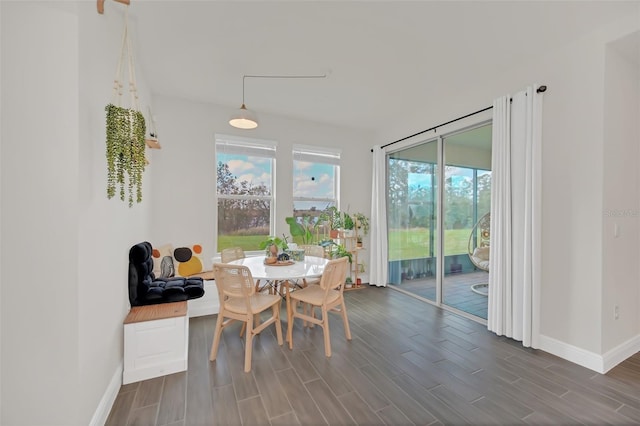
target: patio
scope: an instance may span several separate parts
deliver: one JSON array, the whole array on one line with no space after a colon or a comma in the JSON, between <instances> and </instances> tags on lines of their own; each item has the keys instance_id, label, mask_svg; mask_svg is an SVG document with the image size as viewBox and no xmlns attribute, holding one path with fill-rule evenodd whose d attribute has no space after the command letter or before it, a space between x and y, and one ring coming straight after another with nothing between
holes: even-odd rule
<instances>
[{"instance_id":1,"label":"patio","mask_svg":"<svg viewBox=\"0 0 640 426\"><path fill-rule=\"evenodd\" d=\"M487 309L488 297L476 293L471 290L471 285L485 283L488 281L488 273L482 271L466 272L445 275L443 286L443 303L449 306L468 313L483 319L487 319ZM436 301L436 280L434 276L404 281L400 284L391 284L410 293L423 297L432 301Z\"/></svg>"}]
</instances>

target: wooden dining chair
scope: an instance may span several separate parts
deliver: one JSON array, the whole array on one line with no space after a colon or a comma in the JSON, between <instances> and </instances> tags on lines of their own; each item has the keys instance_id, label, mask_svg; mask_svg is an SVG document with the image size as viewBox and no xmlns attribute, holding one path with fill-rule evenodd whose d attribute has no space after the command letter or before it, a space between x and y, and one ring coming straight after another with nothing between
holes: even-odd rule
<instances>
[{"instance_id":1,"label":"wooden dining chair","mask_svg":"<svg viewBox=\"0 0 640 426\"><path fill-rule=\"evenodd\" d=\"M312 256L319 257L323 258L325 254L325 248L319 245L300 245L299 248L304 250L306 256L307 255Z\"/></svg>"},{"instance_id":2,"label":"wooden dining chair","mask_svg":"<svg viewBox=\"0 0 640 426\"><path fill-rule=\"evenodd\" d=\"M221 263L228 263L234 260L240 259L246 257L244 251L241 247L229 247L231 248L226 248L221 251Z\"/></svg>"},{"instance_id":3,"label":"wooden dining chair","mask_svg":"<svg viewBox=\"0 0 640 426\"><path fill-rule=\"evenodd\" d=\"M221 251L221 263L228 263L235 260L246 258L244 250L240 247L229 247L231 248L226 248ZM260 287L260 280L256 280L256 290L259 291Z\"/></svg>"},{"instance_id":4,"label":"wooden dining chair","mask_svg":"<svg viewBox=\"0 0 640 426\"><path fill-rule=\"evenodd\" d=\"M325 254L325 248L319 245L300 245L299 248L304 250L306 256L313 256L317 257L324 258ZM319 284L321 278L317 277L319 278L303 279L303 288L310 284Z\"/></svg>"},{"instance_id":5,"label":"wooden dining chair","mask_svg":"<svg viewBox=\"0 0 640 426\"><path fill-rule=\"evenodd\" d=\"M343 293L345 280L348 268L348 257L342 257L328 262L324 269L319 285L311 285L299 290L292 292L287 300L287 314L288 318L287 337L290 349L293 348L292 332L294 319L299 318L303 320L303 326L307 327L308 323L320 325L323 329L325 352L326 357L331 357L329 322L328 312L336 312L341 314L343 321L345 335L347 340L351 340L351 335ZM321 318L316 318L313 311L318 307L321 311ZM302 307L302 312L298 308L298 301Z\"/></svg>"},{"instance_id":6,"label":"wooden dining chair","mask_svg":"<svg viewBox=\"0 0 640 426\"><path fill-rule=\"evenodd\" d=\"M256 293L254 282L250 270L246 266L215 263L213 268L220 301L220 309L218 315L210 357L211 362L216 359L220 340L223 329L234 321L242 321L246 332L244 372L249 372L251 368L251 361L253 337L258 334L271 324L275 324L278 345L283 345L282 331L280 317L280 296L270 294ZM270 308L272 309L272 316L260 324L260 313Z\"/></svg>"}]
</instances>

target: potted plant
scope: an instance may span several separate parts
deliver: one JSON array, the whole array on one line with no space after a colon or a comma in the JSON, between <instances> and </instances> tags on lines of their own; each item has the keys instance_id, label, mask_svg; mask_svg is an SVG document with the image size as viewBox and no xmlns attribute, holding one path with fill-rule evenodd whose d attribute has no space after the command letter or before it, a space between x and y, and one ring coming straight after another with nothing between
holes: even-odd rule
<instances>
[{"instance_id":1,"label":"potted plant","mask_svg":"<svg viewBox=\"0 0 640 426\"><path fill-rule=\"evenodd\" d=\"M323 247L330 247L329 251L329 255L331 259L336 259L342 257L348 257L349 263L352 263L353 257L352 253L346 249L344 245L336 243L332 240L326 240L320 243Z\"/></svg>"},{"instance_id":2,"label":"potted plant","mask_svg":"<svg viewBox=\"0 0 640 426\"><path fill-rule=\"evenodd\" d=\"M358 268L359 274L364 274L366 270L365 263L363 262L359 264L358 263ZM358 276L356 284L359 285L362 283L362 278Z\"/></svg>"},{"instance_id":3,"label":"potted plant","mask_svg":"<svg viewBox=\"0 0 640 426\"><path fill-rule=\"evenodd\" d=\"M289 226L290 233L293 238L299 237L304 245L311 244L313 240L313 230L315 226L312 216L303 216L300 221L295 217L289 217L285 218L285 220Z\"/></svg>"},{"instance_id":4,"label":"potted plant","mask_svg":"<svg viewBox=\"0 0 640 426\"><path fill-rule=\"evenodd\" d=\"M348 232L345 232L345 236L351 236L353 232L354 226L354 222L351 216L347 213L342 213L343 221L342 219L343 225L343 229Z\"/></svg>"},{"instance_id":5,"label":"potted plant","mask_svg":"<svg viewBox=\"0 0 640 426\"><path fill-rule=\"evenodd\" d=\"M354 218L355 226L359 229L361 229L364 235L367 235L369 230L369 222L368 217L361 213L356 213L354 214Z\"/></svg>"},{"instance_id":6,"label":"potted plant","mask_svg":"<svg viewBox=\"0 0 640 426\"><path fill-rule=\"evenodd\" d=\"M347 289L352 288L353 284L352 278L349 275L345 280L345 289Z\"/></svg>"},{"instance_id":7,"label":"potted plant","mask_svg":"<svg viewBox=\"0 0 640 426\"><path fill-rule=\"evenodd\" d=\"M330 230L330 238L338 238L338 231L343 225L341 214L336 206L329 206L324 210L320 216L320 220L327 222L329 226Z\"/></svg>"},{"instance_id":8,"label":"potted plant","mask_svg":"<svg viewBox=\"0 0 640 426\"><path fill-rule=\"evenodd\" d=\"M274 236L270 236L265 240L264 240L259 244L259 248L266 251L266 257L273 257L275 251L275 255L277 258L278 253L282 252L288 248L288 244L285 236L281 238Z\"/></svg>"}]
</instances>

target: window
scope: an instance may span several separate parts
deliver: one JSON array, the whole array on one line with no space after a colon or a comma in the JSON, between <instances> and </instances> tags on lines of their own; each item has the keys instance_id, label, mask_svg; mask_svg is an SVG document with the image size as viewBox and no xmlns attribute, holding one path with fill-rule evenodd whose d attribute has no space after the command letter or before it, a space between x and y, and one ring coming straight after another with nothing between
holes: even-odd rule
<instances>
[{"instance_id":1,"label":"window","mask_svg":"<svg viewBox=\"0 0 640 426\"><path fill-rule=\"evenodd\" d=\"M276 207L273 190L275 179L275 158L276 142L249 139L232 136L216 135L217 191L218 218L217 225L217 251L230 247L240 246L246 251L256 250L262 240L274 233L272 217Z\"/></svg>"},{"instance_id":2,"label":"window","mask_svg":"<svg viewBox=\"0 0 640 426\"><path fill-rule=\"evenodd\" d=\"M340 151L325 148L294 145L293 150L293 211L295 217L309 216L316 217L326 208L330 206L338 206L339 196L339 175Z\"/></svg>"}]
</instances>

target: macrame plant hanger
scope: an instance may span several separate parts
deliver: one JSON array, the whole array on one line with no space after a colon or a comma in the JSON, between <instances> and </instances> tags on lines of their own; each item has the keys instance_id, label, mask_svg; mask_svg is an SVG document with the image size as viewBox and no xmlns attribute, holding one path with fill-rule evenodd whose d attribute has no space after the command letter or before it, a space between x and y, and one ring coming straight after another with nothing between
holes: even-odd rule
<instances>
[{"instance_id":1,"label":"macrame plant hanger","mask_svg":"<svg viewBox=\"0 0 640 426\"><path fill-rule=\"evenodd\" d=\"M128 190L128 201L130 208L133 204L134 196L137 203L142 202L142 177L146 163L145 150L145 140L146 128L144 116L139 110L133 50L128 27L128 6L124 13L124 27L122 36L121 49L113 85L112 103L106 107L107 115L107 147L106 151L108 167L108 174L107 195L109 199L116 195L116 186L119 186L119 195L121 200L125 202L125 186ZM123 106L124 68L124 60L128 66L128 87L130 104L128 109Z\"/></svg>"}]
</instances>

